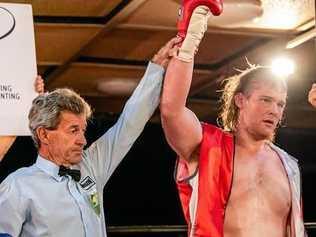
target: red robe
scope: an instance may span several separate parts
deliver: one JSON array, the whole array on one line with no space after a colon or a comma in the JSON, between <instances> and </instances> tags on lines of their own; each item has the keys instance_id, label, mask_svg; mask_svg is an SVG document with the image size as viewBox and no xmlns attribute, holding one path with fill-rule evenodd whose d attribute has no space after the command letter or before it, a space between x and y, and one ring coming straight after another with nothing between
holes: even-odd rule
<instances>
[{"instance_id":1,"label":"red robe","mask_svg":"<svg viewBox=\"0 0 316 237\"><path fill-rule=\"evenodd\" d=\"M225 210L229 197L232 185L234 141L232 134L224 132L220 129L212 125L207 124L203 124L203 138L200 149L199 160L199 177L197 209L196 211L194 231L194 237L223 237L223 230ZM180 181L177 177L177 185L182 206L187 223L188 223L189 235L192 228L192 223L190 223L189 204L192 192L192 189L190 185L187 181ZM186 165L184 161L180 159L178 166L178 177L183 175L185 173Z\"/></svg>"},{"instance_id":2,"label":"red robe","mask_svg":"<svg viewBox=\"0 0 316 237\"><path fill-rule=\"evenodd\" d=\"M179 159L178 166L176 172L176 181L183 210L188 226L188 232L189 236L200 237L223 237L225 212L226 207L229 200L232 184L234 161L234 138L231 133L227 133L215 126L208 124L202 124L203 132L203 139L200 146L198 174L198 190L197 205L194 218L194 226L192 226L190 215L190 201L192 194L192 188L188 181L188 168L187 164L183 159ZM291 206L290 220L287 226L287 236L292 237L303 237L307 236L305 231L301 203L301 185L299 168L296 159L292 157L284 151L271 143L270 146L278 154L287 173L290 185L292 201Z\"/></svg>"}]
</instances>

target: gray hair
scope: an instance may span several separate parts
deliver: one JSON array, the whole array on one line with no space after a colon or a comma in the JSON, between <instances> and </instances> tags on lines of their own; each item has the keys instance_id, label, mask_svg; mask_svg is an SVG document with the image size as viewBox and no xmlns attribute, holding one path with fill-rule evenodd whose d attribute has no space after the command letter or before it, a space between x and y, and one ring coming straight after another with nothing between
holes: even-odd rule
<instances>
[{"instance_id":1,"label":"gray hair","mask_svg":"<svg viewBox=\"0 0 316 237\"><path fill-rule=\"evenodd\" d=\"M31 131L33 140L37 148L41 147L40 146L40 141L36 132L39 127L43 127L51 130L56 129L60 122L60 118L61 112L67 111L79 115L84 115L86 119L89 119L91 115L91 109L88 103L78 94L72 90L65 88L57 89L51 92L43 94L38 96L33 100L31 109L28 116L29 122L29 127Z\"/></svg>"}]
</instances>

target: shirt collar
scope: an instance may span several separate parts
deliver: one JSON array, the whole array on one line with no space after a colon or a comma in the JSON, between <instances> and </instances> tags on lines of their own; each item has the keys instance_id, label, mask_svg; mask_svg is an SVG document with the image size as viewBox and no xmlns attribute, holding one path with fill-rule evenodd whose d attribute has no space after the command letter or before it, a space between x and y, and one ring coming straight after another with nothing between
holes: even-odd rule
<instances>
[{"instance_id":1,"label":"shirt collar","mask_svg":"<svg viewBox=\"0 0 316 237\"><path fill-rule=\"evenodd\" d=\"M51 176L56 180L59 182L64 178L58 175L59 170L59 166L52 162L44 158L39 155L38 156L35 165L41 170L50 176Z\"/></svg>"}]
</instances>

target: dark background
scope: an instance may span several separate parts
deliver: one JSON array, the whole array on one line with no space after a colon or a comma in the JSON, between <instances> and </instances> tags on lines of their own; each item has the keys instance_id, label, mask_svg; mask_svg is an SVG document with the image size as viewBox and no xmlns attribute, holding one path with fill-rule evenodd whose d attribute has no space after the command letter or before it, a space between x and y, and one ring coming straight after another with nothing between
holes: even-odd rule
<instances>
[{"instance_id":1,"label":"dark background","mask_svg":"<svg viewBox=\"0 0 316 237\"><path fill-rule=\"evenodd\" d=\"M176 187L173 178L173 174L175 162L175 153L171 150L166 141L160 124L149 123L126 157L115 172L105 188L104 194L106 222L108 226L137 225L183 225L185 224L177 194ZM304 214L305 222L311 222L316 221L316 206L314 203L316 199L314 188L316 165L315 157L316 157L315 141L316 137L316 129L297 129L284 127L279 129L278 135L275 142L298 159L301 167L303 182L303 190ZM21 167L31 165L35 162L36 156L36 151L30 137L19 137L14 144L4 159L0 164L0 182L10 173ZM87 139L90 144L105 132L117 119L112 117L97 116L89 123L87 135ZM162 236L161 234L138 234L134 236ZM165 234L164 236L186 236L183 234ZM310 236L316 236L315 232L308 230ZM109 236L122 236L113 234Z\"/></svg>"}]
</instances>

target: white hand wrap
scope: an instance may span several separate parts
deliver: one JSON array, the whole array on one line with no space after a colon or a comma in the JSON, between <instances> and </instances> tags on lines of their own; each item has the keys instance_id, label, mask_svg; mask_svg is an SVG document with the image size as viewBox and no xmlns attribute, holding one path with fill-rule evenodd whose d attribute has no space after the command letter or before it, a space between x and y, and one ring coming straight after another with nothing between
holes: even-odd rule
<instances>
[{"instance_id":1,"label":"white hand wrap","mask_svg":"<svg viewBox=\"0 0 316 237\"><path fill-rule=\"evenodd\" d=\"M210 12L207 6L199 6L193 11L188 28L186 36L179 50L177 57L179 59L186 62L189 62L193 61L194 56L198 49L200 43L203 37L205 32L207 29L207 23L208 19L210 16Z\"/></svg>"}]
</instances>

